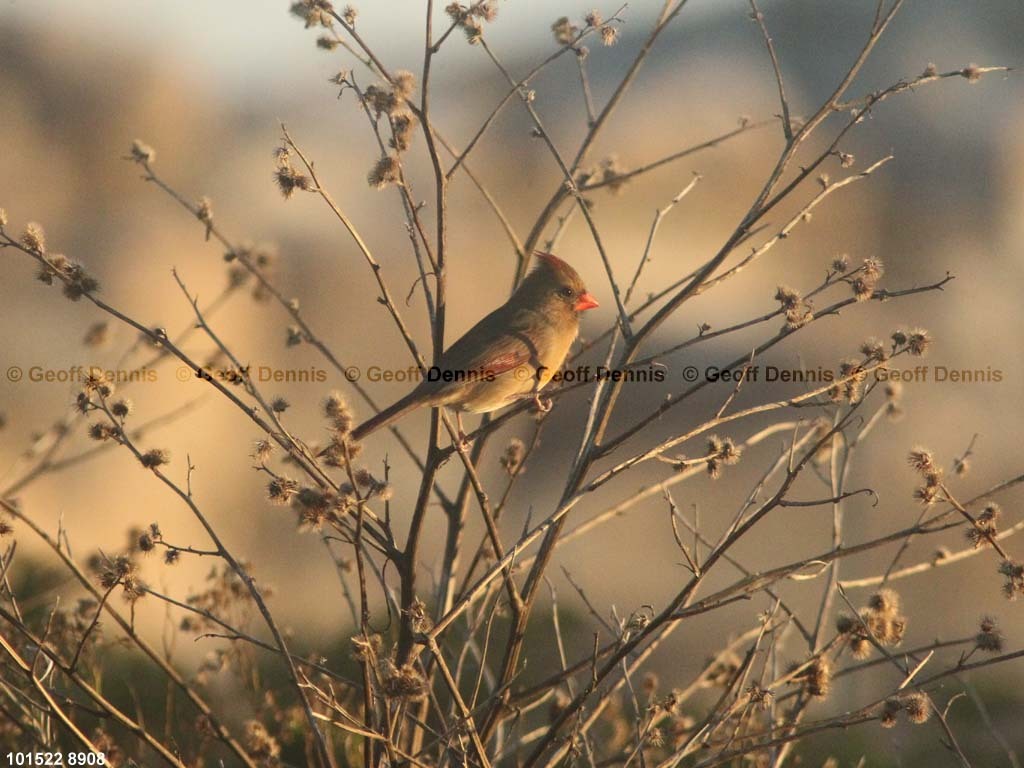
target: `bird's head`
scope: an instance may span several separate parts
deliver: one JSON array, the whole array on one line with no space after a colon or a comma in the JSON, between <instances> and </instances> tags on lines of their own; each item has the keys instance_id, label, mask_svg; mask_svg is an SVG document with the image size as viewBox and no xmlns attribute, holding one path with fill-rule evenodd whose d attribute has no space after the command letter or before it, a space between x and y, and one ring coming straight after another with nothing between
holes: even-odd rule
<instances>
[{"instance_id":1,"label":"bird's head","mask_svg":"<svg viewBox=\"0 0 1024 768\"><path fill-rule=\"evenodd\" d=\"M569 264L552 254L536 252L536 267L528 274L520 288L523 299L539 308L547 314L576 319L581 312L598 307L598 302L587 290L580 276Z\"/></svg>"}]
</instances>

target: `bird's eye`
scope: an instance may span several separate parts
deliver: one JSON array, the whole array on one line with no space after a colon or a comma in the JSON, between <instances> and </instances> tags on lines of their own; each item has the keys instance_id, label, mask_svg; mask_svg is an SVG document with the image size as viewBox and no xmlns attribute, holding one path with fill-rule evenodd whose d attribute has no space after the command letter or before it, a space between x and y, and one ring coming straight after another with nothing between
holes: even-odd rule
<instances>
[{"instance_id":1,"label":"bird's eye","mask_svg":"<svg viewBox=\"0 0 1024 768\"><path fill-rule=\"evenodd\" d=\"M559 295L565 298L572 298L574 294L572 288L568 287L564 287L559 290Z\"/></svg>"}]
</instances>

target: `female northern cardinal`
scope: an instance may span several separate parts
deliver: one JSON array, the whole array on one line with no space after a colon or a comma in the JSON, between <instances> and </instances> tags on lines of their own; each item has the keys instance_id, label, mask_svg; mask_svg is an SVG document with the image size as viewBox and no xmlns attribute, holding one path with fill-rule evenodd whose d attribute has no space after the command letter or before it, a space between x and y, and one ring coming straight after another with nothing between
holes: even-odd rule
<instances>
[{"instance_id":1,"label":"female northern cardinal","mask_svg":"<svg viewBox=\"0 0 1024 768\"><path fill-rule=\"evenodd\" d=\"M449 348L413 391L355 429L351 437L359 440L421 406L452 407L461 418L460 411L485 412L496 410L544 387L562 365L579 329L579 313L597 307L598 303L586 289L578 273L565 262L551 254L537 253L537 265L527 276L505 304L487 315Z\"/></svg>"}]
</instances>

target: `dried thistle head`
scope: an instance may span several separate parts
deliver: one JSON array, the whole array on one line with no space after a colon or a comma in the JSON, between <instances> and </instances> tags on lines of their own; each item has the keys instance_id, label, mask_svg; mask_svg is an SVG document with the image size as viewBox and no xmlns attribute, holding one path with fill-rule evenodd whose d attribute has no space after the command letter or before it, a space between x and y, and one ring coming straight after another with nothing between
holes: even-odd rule
<instances>
[{"instance_id":1,"label":"dried thistle head","mask_svg":"<svg viewBox=\"0 0 1024 768\"><path fill-rule=\"evenodd\" d=\"M394 96L398 99L404 100L409 98L415 92L416 82L415 75L411 72L407 70L398 70L393 74L391 83Z\"/></svg>"},{"instance_id":2,"label":"dried thistle head","mask_svg":"<svg viewBox=\"0 0 1024 768\"><path fill-rule=\"evenodd\" d=\"M801 677L808 695L818 698L825 698L829 694L832 677L832 670L831 663L827 657L820 655L813 660Z\"/></svg>"},{"instance_id":3,"label":"dried thistle head","mask_svg":"<svg viewBox=\"0 0 1024 768\"><path fill-rule=\"evenodd\" d=\"M250 720L245 724L246 746L250 756L266 765L276 764L280 754L280 746L277 740L271 735L263 724L256 720Z\"/></svg>"},{"instance_id":4,"label":"dried thistle head","mask_svg":"<svg viewBox=\"0 0 1024 768\"><path fill-rule=\"evenodd\" d=\"M126 398L120 398L111 405L111 413L116 417L123 420L132 412L133 406L132 401Z\"/></svg>"},{"instance_id":5,"label":"dried thistle head","mask_svg":"<svg viewBox=\"0 0 1024 768\"><path fill-rule=\"evenodd\" d=\"M932 453L923 447L915 447L908 455L907 461L913 469L922 474L933 473L936 469L936 467Z\"/></svg>"},{"instance_id":6,"label":"dried thistle head","mask_svg":"<svg viewBox=\"0 0 1024 768\"><path fill-rule=\"evenodd\" d=\"M370 186L379 190L396 183L400 180L400 167L396 158L390 155L384 155L375 165L370 171L367 176L367 181Z\"/></svg>"},{"instance_id":7,"label":"dried thistle head","mask_svg":"<svg viewBox=\"0 0 1024 768\"><path fill-rule=\"evenodd\" d=\"M285 148L285 153L278 155L273 178L280 192L286 200L291 198L296 190L307 191L312 188L311 180L292 166L290 160L290 156Z\"/></svg>"},{"instance_id":8,"label":"dried thistle head","mask_svg":"<svg viewBox=\"0 0 1024 768\"><path fill-rule=\"evenodd\" d=\"M914 328L909 334L907 344L907 348L911 355L916 356L921 356L926 353L933 340L927 330L920 328Z\"/></svg>"},{"instance_id":9,"label":"dried thistle head","mask_svg":"<svg viewBox=\"0 0 1024 768\"><path fill-rule=\"evenodd\" d=\"M170 453L166 449L155 448L147 451L141 455L140 460L143 466L149 469L155 469L169 463L170 459Z\"/></svg>"},{"instance_id":10,"label":"dried thistle head","mask_svg":"<svg viewBox=\"0 0 1024 768\"><path fill-rule=\"evenodd\" d=\"M329 0L299 0L290 6L290 12L304 22L306 28L319 25L328 28L332 26L333 22L331 14L333 7Z\"/></svg>"},{"instance_id":11,"label":"dried thistle head","mask_svg":"<svg viewBox=\"0 0 1024 768\"><path fill-rule=\"evenodd\" d=\"M268 439L262 438L254 442L253 451L251 455L253 459L263 465L270 457L274 449L274 443Z\"/></svg>"},{"instance_id":12,"label":"dried thistle head","mask_svg":"<svg viewBox=\"0 0 1024 768\"><path fill-rule=\"evenodd\" d=\"M135 139L132 143L129 153L128 159L139 164L152 164L155 160L155 150L140 139Z\"/></svg>"},{"instance_id":13,"label":"dried thistle head","mask_svg":"<svg viewBox=\"0 0 1024 768\"><path fill-rule=\"evenodd\" d=\"M895 614L899 612L900 606L900 601L899 596L894 590L887 588L883 588L872 594L868 600L868 605L869 609L877 613L888 614Z\"/></svg>"},{"instance_id":14,"label":"dried thistle head","mask_svg":"<svg viewBox=\"0 0 1024 768\"><path fill-rule=\"evenodd\" d=\"M999 572L1005 579L1002 590L1005 597L1010 600L1015 600L1024 595L1024 564L1016 561L1007 559L1001 562L999 568Z\"/></svg>"},{"instance_id":15,"label":"dried thistle head","mask_svg":"<svg viewBox=\"0 0 1024 768\"><path fill-rule=\"evenodd\" d=\"M388 144L394 149L400 152L408 150L411 145L413 136L418 123L417 118L410 113L403 112L391 116L392 136Z\"/></svg>"},{"instance_id":16,"label":"dried thistle head","mask_svg":"<svg viewBox=\"0 0 1024 768\"><path fill-rule=\"evenodd\" d=\"M19 239L20 244L26 249L38 255L45 255L46 251L46 240L45 233L41 225L35 222L29 222L25 228Z\"/></svg>"},{"instance_id":17,"label":"dried thistle head","mask_svg":"<svg viewBox=\"0 0 1024 768\"><path fill-rule=\"evenodd\" d=\"M706 463L708 475L713 479L720 477L722 467L726 465L735 465L740 459L743 450L733 442L731 438L721 438L713 434L708 440L707 449L708 456Z\"/></svg>"},{"instance_id":18,"label":"dried thistle head","mask_svg":"<svg viewBox=\"0 0 1024 768\"><path fill-rule=\"evenodd\" d=\"M880 718L880 723L883 728L893 728L897 723L897 716L902 709L902 705L897 698L889 698L881 705Z\"/></svg>"},{"instance_id":19,"label":"dried thistle head","mask_svg":"<svg viewBox=\"0 0 1024 768\"><path fill-rule=\"evenodd\" d=\"M98 441L106 441L120 436L120 430L114 425L104 421L92 423L89 427L88 434L91 439Z\"/></svg>"},{"instance_id":20,"label":"dried thistle head","mask_svg":"<svg viewBox=\"0 0 1024 768\"><path fill-rule=\"evenodd\" d=\"M1002 633L993 617L987 616L981 619L979 623L979 630L975 637L975 645L978 650L989 653L998 653L1002 651L1004 646L1004 638Z\"/></svg>"},{"instance_id":21,"label":"dried thistle head","mask_svg":"<svg viewBox=\"0 0 1024 768\"><path fill-rule=\"evenodd\" d=\"M551 29L556 42L562 45L568 45L574 42L579 33L579 29L571 23L568 17L563 16L559 18L552 24Z\"/></svg>"},{"instance_id":22,"label":"dried thistle head","mask_svg":"<svg viewBox=\"0 0 1024 768\"><path fill-rule=\"evenodd\" d=\"M932 712L931 702L928 696L922 692L913 692L902 697L901 702L904 710L909 721L914 724L922 724L928 721Z\"/></svg>"},{"instance_id":23,"label":"dried thistle head","mask_svg":"<svg viewBox=\"0 0 1024 768\"><path fill-rule=\"evenodd\" d=\"M473 16L482 21L489 23L494 21L498 14L498 7L495 0L477 0L471 7L469 11Z\"/></svg>"},{"instance_id":24,"label":"dried thistle head","mask_svg":"<svg viewBox=\"0 0 1024 768\"><path fill-rule=\"evenodd\" d=\"M393 699L416 700L422 699L426 694L427 688L424 678L412 664L407 663L397 668L392 662L386 662L383 676L382 687L386 696Z\"/></svg>"},{"instance_id":25,"label":"dried thistle head","mask_svg":"<svg viewBox=\"0 0 1024 768\"><path fill-rule=\"evenodd\" d=\"M498 462L511 477L521 472L526 451L525 444L518 437L511 438L502 455Z\"/></svg>"},{"instance_id":26,"label":"dried thistle head","mask_svg":"<svg viewBox=\"0 0 1024 768\"><path fill-rule=\"evenodd\" d=\"M325 417L329 420L332 431L341 437L350 431L353 424L353 416L342 394L335 390L329 393L323 404L323 410Z\"/></svg>"}]
</instances>

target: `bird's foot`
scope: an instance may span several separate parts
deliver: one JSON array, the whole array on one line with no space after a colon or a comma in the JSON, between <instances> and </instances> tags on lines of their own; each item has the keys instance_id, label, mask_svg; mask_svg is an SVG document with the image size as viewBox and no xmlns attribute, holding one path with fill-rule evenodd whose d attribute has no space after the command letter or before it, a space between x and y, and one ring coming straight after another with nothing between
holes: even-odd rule
<instances>
[{"instance_id":1,"label":"bird's foot","mask_svg":"<svg viewBox=\"0 0 1024 768\"><path fill-rule=\"evenodd\" d=\"M552 400L549 398L542 398L539 393L534 395L533 400L535 406L540 413L548 413L552 407Z\"/></svg>"},{"instance_id":2,"label":"bird's foot","mask_svg":"<svg viewBox=\"0 0 1024 768\"><path fill-rule=\"evenodd\" d=\"M465 432L460 429L458 433L458 438L459 446L463 449L467 449L471 447L474 441Z\"/></svg>"}]
</instances>

